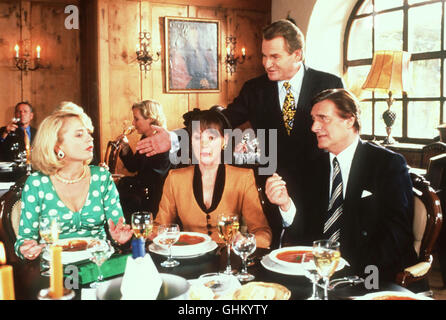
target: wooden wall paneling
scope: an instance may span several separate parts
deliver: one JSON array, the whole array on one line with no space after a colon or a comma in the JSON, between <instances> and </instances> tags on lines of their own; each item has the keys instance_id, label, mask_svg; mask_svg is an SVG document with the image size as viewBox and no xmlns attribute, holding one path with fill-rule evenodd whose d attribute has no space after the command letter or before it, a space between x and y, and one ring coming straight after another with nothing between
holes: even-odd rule
<instances>
[{"instance_id":1,"label":"wooden wall paneling","mask_svg":"<svg viewBox=\"0 0 446 320\"><path fill-rule=\"evenodd\" d=\"M95 145L94 152L95 160L101 162L100 129L99 101L98 82L99 75L98 66L98 4L97 0L81 0L80 5L80 40L81 44L80 48L81 88L82 106L86 112L91 118L95 129L93 135Z\"/></svg>"},{"instance_id":2,"label":"wooden wall paneling","mask_svg":"<svg viewBox=\"0 0 446 320\"><path fill-rule=\"evenodd\" d=\"M184 5L167 5L155 3L151 3L152 21L152 34L154 35L154 39L160 39L160 43L162 44L162 58L161 63L159 62L155 63L150 74L153 78L153 94L152 98L158 101L162 104L167 120L167 125L168 129L183 128L183 120L182 115L189 110L189 94L179 94L165 93L165 82L164 73L166 61L165 60L165 48L166 44L164 42L165 35L164 24L164 17L169 16L176 16L187 17L188 7Z\"/></svg>"},{"instance_id":3,"label":"wooden wall paneling","mask_svg":"<svg viewBox=\"0 0 446 320\"><path fill-rule=\"evenodd\" d=\"M262 63L261 49L262 37L261 29L270 22L269 16L258 12L243 10L235 10L231 9L228 18L228 34L236 35L237 41L237 48L236 46L237 55L240 56L242 47L245 47L247 56L244 63L237 65L237 72L232 75L229 79L228 98L227 103L231 103L234 98L238 95L244 83L248 80L264 73L264 69Z\"/></svg>"},{"instance_id":4,"label":"wooden wall paneling","mask_svg":"<svg viewBox=\"0 0 446 320\"><path fill-rule=\"evenodd\" d=\"M31 1L21 1L20 11L21 9L20 18L20 22L21 26L20 31L20 39L19 44L21 52L28 51L33 58L35 53L33 52L31 35L30 31L31 25ZM22 100L31 102L37 111L38 110L40 111L34 115L34 123L39 123L39 112L41 117L45 113L40 112L41 106L32 100L31 91L31 86L32 72L21 72L21 90Z\"/></svg>"},{"instance_id":5,"label":"wooden wall paneling","mask_svg":"<svg viewBox=\"0 0 446 320\"><path fill-rule=\"evenodd\" d=\"M186 1L184 0L156 0L157 3L169 5L186 4L190 6L210 7L221 8L227 8L244 9L262 12L269 12L271 9L271 0L190 0ZM126 0L129 1L138 1L136 0Z\"/></svg>"},{"instance_id":6,"label":"wooden wall paneling","mask_svg":"<svg viewBox=\"0 0 446 320\"><path fill-rule=\"evenodd\" d=\"M100 142L101 158L103 162L107 143L107 137L112 137L112 129L110 123L111 116L110 111L110 84L109 79L110 75L109 60L109 30L108 26L109 20L108 10L109 4L107 0L98 0L98 33L99 37L98 54L98 74L99 72L98 81L99 103L99 128L95 128L100 131Z\"/></svg>"},{"instance_id":7,"label":"wooden wall paneling","mask_svg":"<svg viewBox=\"0 0 446 320\"><path fill-rule=\"evenodd\" d=\"M3 30L0 34L0 94L1 108L2 112L0 112L0 126L3 126L7 124L13 116L14 108L15 104L21 100L20 79L20 73L15 66L14 55L15 54L14 47L20 38L20 31L19 27L20 23L19 14L19 3L10 1L6 2L0 2L0 30Z\"/></svg>"},{"instance_id":8,"label":"wooden wall paneling","mask_svg":"<svg viewBox=\"0 0 446 320\"><path fill-rule=\"evenodd\" d=\"M31 2L31 8L30 23L32 26L30 30L29 38L32 39L31 44L32 51L34 57L36 45L40 45L42 49L41 54L41 62L46 67L32 72L28 72L28 78L31 79L30 99L36 107L36 113L37 121L40 123L44 117L51 113L62 101L71 101L81 106L82 104L80 85L80 31L75 29L66 29L64 25L66 15L64 12L65 4L61 3L35 2Z\"/></svg>"}]
</instances>

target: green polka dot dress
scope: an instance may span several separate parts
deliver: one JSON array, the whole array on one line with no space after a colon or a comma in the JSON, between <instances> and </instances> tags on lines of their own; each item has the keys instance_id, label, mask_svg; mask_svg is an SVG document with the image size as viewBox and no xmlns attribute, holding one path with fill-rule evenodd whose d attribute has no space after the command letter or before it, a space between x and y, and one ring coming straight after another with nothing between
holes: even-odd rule
<instances>
[{"instance_id":1,"label":"green polka dot dress","mask_svg":"<svg viewBox=\"0 0 446 320\"><path fill-rule=\"evenodd\" d=\"M83 207L79 211L74 212L67 207L59 198L51 181L48 176L38 172L33 173L27 179L23 190L21 199L22 203L22 211L17 239L15 245L15 250L18 256L23 258L19 250L24 240L35 240L39 242L40 238L39 233L39 216L58 216L60 221L61 229L60 239L82 237L92 237L102 239L106 239L105 225L110 217L115 224L123 215L118 192L111 175L108 170L101 167L94 166L90 166L90 170L91 174L89 191Z\"/></svg>"}]
</instances>

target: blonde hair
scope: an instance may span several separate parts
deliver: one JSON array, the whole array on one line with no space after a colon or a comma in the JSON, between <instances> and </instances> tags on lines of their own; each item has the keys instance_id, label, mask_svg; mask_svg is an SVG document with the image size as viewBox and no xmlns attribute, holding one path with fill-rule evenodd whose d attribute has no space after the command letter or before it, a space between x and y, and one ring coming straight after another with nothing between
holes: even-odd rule
<instances>
[{"instance_id":1,"label":"blonde hair","mask_svg":"<svg viewBox=\"0 0 446 320\"><path fill-rule=\"evenodd\" d=\"M61 142L60 131L63 126L65 119L72 118L78 118L91 134L94 130L91 120L81 107L71 102L62 102L53 112L53 113L45 118L40 125L35 138L33 142L31 156L31 162L34 168L47 175L51 175L64 166L64 160L57 157L55 150L57 143ZM84 165L88 165L92 159L84 161Z\"/></svg>"},{"instance_id":2,"label":"blonde hair","mask_svg":"<svg viewBox=\"0 0 446 320\"><path fill-rule=\"evenodd\" d=\"M146 100L136 103L133 104L132 109L137 109L139 110L141 115L146 119L150 118L154 120L153 123L154 125L166 128L166 118L164 114L163 109L160 103L154 100Z\"/></svg>"}]
</instances>

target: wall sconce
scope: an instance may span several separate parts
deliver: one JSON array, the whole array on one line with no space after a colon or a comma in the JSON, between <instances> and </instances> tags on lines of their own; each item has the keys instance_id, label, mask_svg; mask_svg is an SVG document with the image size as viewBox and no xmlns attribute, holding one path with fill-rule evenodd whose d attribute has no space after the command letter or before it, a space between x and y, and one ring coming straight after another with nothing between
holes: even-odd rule
<instances>
[{"instance_id":1,"label":"wall sconce","mask_svg":"<svg viewBox=\"0 0 446 320\"><path fill-rule=\"evenodd\" d=\"M235 37L231 35L226 38L226 57L225 61L226 65L226 71L231 75L236 72L236 71L237 64L243 64L245 60L246 55L246 51L244 47L242 49L242 57L235 57L234 52L235 52L236 44L236 37Z\"/></svg>"},{"instance_id":2,"label":"wall sconce","mask_svg":"<svg viewBox=\"0 0 446 320\"><path fill-rule=\"evenodd\" d=\"M17 43L14 48L15 53L15 57L14 58L16 63L16 67L21 71L27 72L28 71L34 71L38 69L43 66L40 63L41 52L41 48L39 44L36 48L36 57L33 62L32 60L31 62L31 56L29 52L25 49L23 54L21 56L20 53L20 47Z\"/></svg>"},{"instance_id":3,"label":"wall sconce","mask_svg":"<svg viewBox=\"0 0 446 320\"><path fill-rule=\"evenodd\" d=\"M160 57L160 50L157 50L155 58L151 48L151 34L148 32L140 32L139 39L139 43L136 50L137 60L140 66L140 71L144 71L146 73L151 70L151 66L152 62L158 61Z\"/></svg>"}]
</instances>

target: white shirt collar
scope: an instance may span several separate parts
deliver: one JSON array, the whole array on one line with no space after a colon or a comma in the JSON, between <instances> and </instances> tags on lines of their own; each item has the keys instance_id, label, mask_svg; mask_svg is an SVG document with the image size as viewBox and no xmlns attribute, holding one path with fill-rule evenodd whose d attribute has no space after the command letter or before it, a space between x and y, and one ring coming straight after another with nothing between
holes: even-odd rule
<instances>
[{"instance_id":1,"label":"white shirt collar","mask_svg":"<svg viewBox=\"0 0 446 320\"><path fill-rule=\"evenodd\" d=\"M331 195L331 181L333 169L333 160L336 156L340 166L343 184L343 194L345 198L345 195L349 174L354 155L360 139L358 134L353 142L346 148L340 153L337 156L330 152L329 154L330 162L330 190Z\"/></svg>"},{"instance_id":2,"label":"white shirt collar","mask_svg":"<svg viewBox=\"0 0 446 320\"><path fill-rule=\"evenodd\" d=\"M289 80L282 80L277 82L278 84L279 91L283 90L286 91L286 90L283 86L284 81L285 82L289 82L291 86L291 90L299 96L303 80L304 74L304 67L302 61L298 62L299 66L300 66L298 72Z\"/></svg>"}]
</instances>

